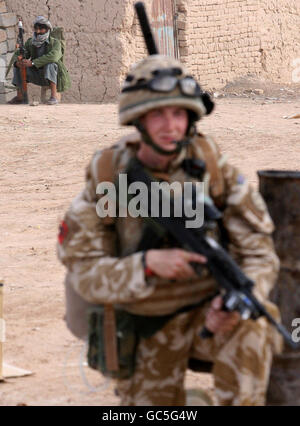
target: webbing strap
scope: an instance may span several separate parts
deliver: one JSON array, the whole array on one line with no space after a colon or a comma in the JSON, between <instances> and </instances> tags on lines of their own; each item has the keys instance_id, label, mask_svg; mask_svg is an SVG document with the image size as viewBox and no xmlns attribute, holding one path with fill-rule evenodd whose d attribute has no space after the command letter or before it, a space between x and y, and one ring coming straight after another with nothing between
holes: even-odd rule
<instances>
[{"instance_id":1,"label":"webbing strap","mask_svg":"<svg viewBox=\"0 0 300 426\"><path fill-rule=\"evenodd\" d=\"M115 311L113 305L104 305L104 338L105 354L106 366L109 371L118 371L119 368L118 363L117 340L117 333L116 326Z\"/></svg>"},{"instance_id":2,"label":"webbing strap","mask_svg":"<svg viewBox=\"0 0 300 426\"><path fill-rule=\"evenodd\" d=\"M207 170L210 174L210 188L212 192L213 197L217 197L221 196L224 192L224 181L221 170L217 162L217 157L212 148L210 144L205 137L200 136L197 140L197 142L200 146L203 152L204 156L204 160L207 166Z\"/></svg>"},{"instance_id":3,"label":"webbing strap","mask_svg":"<svg viewBox=\"0 0 300 426\"><path fill-rule=\"evenodd\" d=\"M113 162L114 158L114 153L115 153L114 149L106 149L102 151L101 155L98 160L97 165L97 179L99 183L105 182L109 182L113 183L114 181L114 166ZM115 218L107 216L104 218L102 218L102 222L106 225L110 225L114 224L115 220Z\"/></svg>"}]
</instances>

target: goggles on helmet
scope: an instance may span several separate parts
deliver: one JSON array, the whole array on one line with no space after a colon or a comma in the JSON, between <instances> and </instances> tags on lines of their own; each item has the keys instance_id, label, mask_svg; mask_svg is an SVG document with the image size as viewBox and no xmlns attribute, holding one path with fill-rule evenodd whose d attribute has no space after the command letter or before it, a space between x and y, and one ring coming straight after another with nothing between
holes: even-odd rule
<instances>
[{"instance_id":1,"label":"goggles on helmet","mask_svg":"<svg viewBox=\"0 0 300 426\"><path fill-rule=\"evenodd\" d=\"M198 97L203 93L198 83L190 76L180 79L175 75L180 73L178 72L174 72L178 69L173 69L169 70L160 70L154 71L154 78L146 82L144 79L139 80L135 86L130 86L122 88L122 93L126 92L130 92L138 90L149 90L153 92L163 93L167 93L171 92L178 86L179 86L181 93L186 96L193 97Z\"/></svg>"}]
</instances>

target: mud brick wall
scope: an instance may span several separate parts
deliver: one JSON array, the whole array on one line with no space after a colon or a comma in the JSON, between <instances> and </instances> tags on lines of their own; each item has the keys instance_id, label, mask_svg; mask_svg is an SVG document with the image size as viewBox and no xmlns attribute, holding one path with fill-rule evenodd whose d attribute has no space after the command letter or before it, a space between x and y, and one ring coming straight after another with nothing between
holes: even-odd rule
<instances>
[{"instance_id":1,"label":"mud brick wall","mask_svg":"<svg viewBox=\"0 0 300 426\"><path fill-rule=\"evenodd\" d=\"M295 69L292 63L298 59L298 66L299 68L300 52L300 0L260 0L259 25L261 45L261 58L262 74L273 82L286 83L291 83L291 75Z\"/></svg>"},{"instance_id":2,"label":"mud brick wall","mask_svg":"<svg viewBox=\"0 0 300 426\"><path fill-rule=\"evenodd\" d=\"M292 83L292 60L300 57L300 0L192 0L178 2L178 15L179 41L181 58L189 67L193 74L197 76L206 88L219 88L228 82L245 75L262 76L274 82L287 83Z\"/></svg>"},{"instance_id":3,"label":"mud brick wall","mask_svg":"<svg viewBox=\"0 0 300 426\"><path fill-rule=\"evenodd\" d=\"M259 9L258 0L236 0L232 1L224 0L196 0L184 3L179 9L179 18L178 22L181 59L188 65L192 73L198 77L204 87L220 87L239 76L250 74L259 74L261 69L260 58L260 46L259 23L257 17Z\"/></svg>"},{"instance_id":4,"label":"mud brick wall","mask_svg":"<svg viewBox=\"0 0 300 426\"><path fill-rule=\"evenodd\" d=\"M119 92L120 80L120 75L124 75L128 65L128 61L124 55L130 48L128 37L132 24L127 16L127 1L121 0L6 0L7 8L23 18L26 37L30 37L32 33L32 22L37 15L43 15L49 18L53 26L60 26L64 27L67 44L65 62L72 79L72 88L63 95L63 101L70 102L106 102L115 100Z\"/></svg>"},{"instance_id":5,"label":"mud brick wall","mask_svg":"<svg viewBox=\"0 0 300 426\"><path fill-rule=\"evenodd\" d=\"M271 81L286 84L292 83L293 60L300 58L300 0L174 0L176 4L179 48L181 60L187 65L191 73L197 77L206 89L218 89L239 77L249 75L267 78ZM39 14L44 15L50 19L54 26L64 26L67 43L65 62L72 77L72 89L62 95L65 102L108 102L117 101L121 83L131 63L140 59L146 55L143 39L134 12L133 5L135 0L0 0L0 5L7 8L7 12L22 16L27 36L31 36L33 18ZM153 0L144 0L150 14Z\"/></svg>"}]
</instances>

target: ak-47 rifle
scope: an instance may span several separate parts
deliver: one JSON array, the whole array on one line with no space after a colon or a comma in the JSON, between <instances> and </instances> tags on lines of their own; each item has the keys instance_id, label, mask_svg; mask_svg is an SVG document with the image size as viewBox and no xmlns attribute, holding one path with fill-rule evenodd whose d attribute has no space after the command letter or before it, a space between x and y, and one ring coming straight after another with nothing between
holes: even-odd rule
<instances>
[{"instance_id":1,"label":"ak-47 rifle","mask_svg":"<svg viewBox=\"0 0 300 426\"><path fill-rule=\"evenodd\" d=\"M23 64L22 62L25 57L24 35L24 30L22 20L23 19L19 18L18 26L18 30L17 47L18 48L20 53L18 57L18 61L21 65L20 66L20 71L22 83L22 87L21 88L23 100L23 104L28 104L27 80L27 75L26 68Z\"/></svg>"}]
</instances>

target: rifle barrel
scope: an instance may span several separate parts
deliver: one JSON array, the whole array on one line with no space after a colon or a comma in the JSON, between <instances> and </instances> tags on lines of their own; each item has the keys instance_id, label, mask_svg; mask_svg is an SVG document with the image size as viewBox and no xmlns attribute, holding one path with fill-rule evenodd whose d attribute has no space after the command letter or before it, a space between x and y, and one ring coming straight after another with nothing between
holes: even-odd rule
<instances>
[{"instance_id":1,"label":"rifle barrel","mask_svg":"<svg viewBox=\"0 0 300 426\"><path fill-rule=\"evenodd\" d=\"M145 6L143 2L137 2L136 4L135 2L135 7L141 28L147 48L149 55L153 55L159 53L156 45L146 12Z\"/></svg>"}]
</instances>

